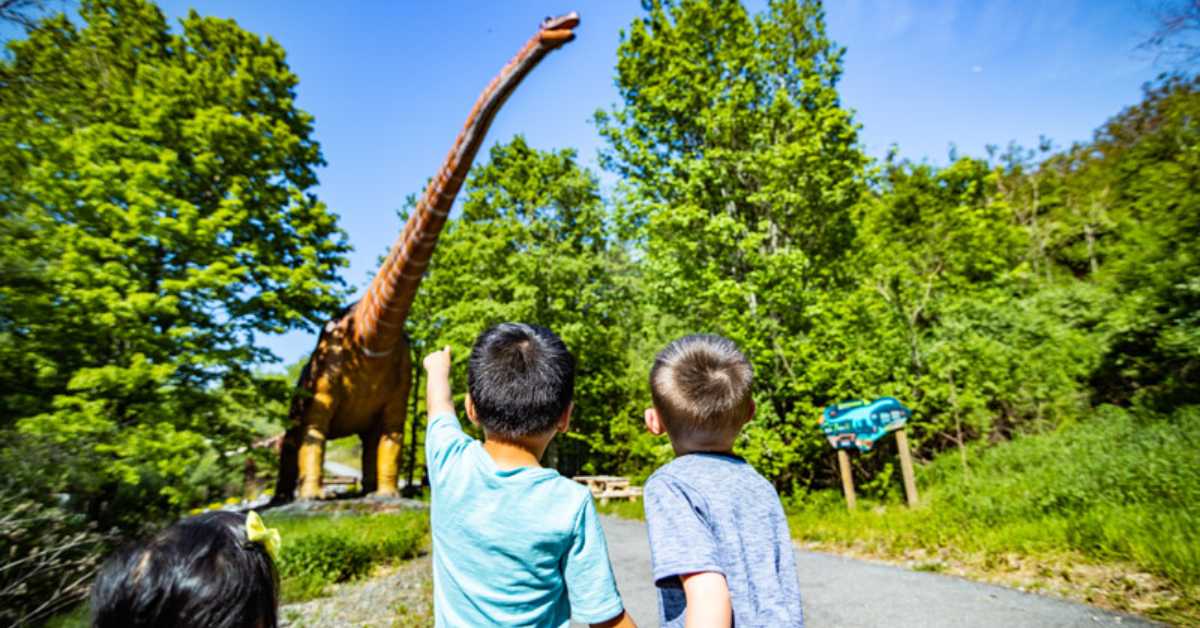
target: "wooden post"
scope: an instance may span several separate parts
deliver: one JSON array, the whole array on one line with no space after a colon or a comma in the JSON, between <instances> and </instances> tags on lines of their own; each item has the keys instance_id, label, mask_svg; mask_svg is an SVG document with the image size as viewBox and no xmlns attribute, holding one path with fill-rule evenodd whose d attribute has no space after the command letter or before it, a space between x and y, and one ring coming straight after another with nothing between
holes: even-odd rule
<instances>
[{"instance_id":1,"label":"wooden post","mask_svg":"<svg viewBox=\"0 0 1200 628\"><path fill-rule=\"evenodd\" d=\"M856 496L849 462L849 458L846 450L839 448L837 452L843 490L847 504L848 510L854 510L856 506Z\"/></svg>"},{"instance_id":2,"label":"wooden post","mask_svg":"<svg viewBox=\"0 0 1200 628\"><path fill-rule=\"evenodd\" d=\"M259 488L256 465L252 455L248 452L244 465L243 492L243 497L246 502L251 501L258 498Z\"/></svg>"},{"instance_id":3,"label":"wooden post","mask_svg":"<svg viewBox=\"0 0 1200 628\"><path fill-rule=\"evenodd\" d=\"M901 465L903 479L907 502L910 507L915 507L918 502L918 497L910 451L906 433L906 428L902 427L895 434Z\"/></svg>"}]
</instances>

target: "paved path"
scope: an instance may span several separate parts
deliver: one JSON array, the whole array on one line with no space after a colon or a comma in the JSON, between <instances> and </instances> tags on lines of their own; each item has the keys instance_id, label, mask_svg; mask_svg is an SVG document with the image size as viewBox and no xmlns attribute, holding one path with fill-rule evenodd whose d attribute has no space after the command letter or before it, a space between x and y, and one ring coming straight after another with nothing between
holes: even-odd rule
<instances>
[{"instance_id":1,"label":"paved path","mask_svg":"<svg viewBox=\"0 0 1200 628\"><path fill-rule=\"evenodd\" d=\"M352 477L361 480L361 472L359 469L343 464L325 459L323 462L323 469L328 473L341 476Z\"/></svg>"},{"instance_id":2,"label":"paved path","mask_svg":"<svg viewBox=\"0 0 1200 628\"><path fill-rule=\"evenodd\" d=\"M796 550L807 628L845 627L849 628L885 626L891 628L903 628L1052 626L1059 627L1121 625L1146 626L1152 624L1131 616L1121 615L1082 605L943 575L918 572L831 555ZM657 604L652 586L648 544L643 522L601 517L621 593L629 611L642 627L657 625Z\"/></svg>"}]
</instances>

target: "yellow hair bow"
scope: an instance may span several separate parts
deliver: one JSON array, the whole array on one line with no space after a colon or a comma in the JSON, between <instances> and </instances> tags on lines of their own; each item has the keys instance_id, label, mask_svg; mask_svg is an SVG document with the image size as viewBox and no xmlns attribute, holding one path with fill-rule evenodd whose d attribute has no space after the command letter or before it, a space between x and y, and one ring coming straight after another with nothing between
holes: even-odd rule
<instances>
[{"instance_id":1,"label":"yellow hair bow","mask_svg":"<svg viewBox=\"0 0 1200 628\"><path fill-rule=\"evenodd\" d=\"M262 519L256 512L251 511L247 514L246 523L246 530L247 538L250 542L261 543L272 559L277 561L281 545L281 536L278 530L274 528L267 528Z\"/></svg>"}]
</instances>

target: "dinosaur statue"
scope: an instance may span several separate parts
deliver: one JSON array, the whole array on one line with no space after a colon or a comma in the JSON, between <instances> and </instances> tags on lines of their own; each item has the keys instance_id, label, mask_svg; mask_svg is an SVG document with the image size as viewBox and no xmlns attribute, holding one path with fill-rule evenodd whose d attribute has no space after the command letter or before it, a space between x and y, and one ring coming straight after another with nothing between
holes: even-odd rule
<instances>
[{"instance_id":1,"label":"dinosaur statue","mask_svg":"<svg viewBox=\"0 0 1200 628\"><path fill-rule=\"evenodd\" d=\"M573 12L557 18L547 18L536 33L504 67L482 92L436 177L430 183L363 298L349 306L325 325L315 348L301 374L289 413L290 426L280 444L280 466L275 495L276 502L290 501L298 483L300 499L323 498L322 470L326 440L357 434L362 442L363 492L386 496L396 495L411 374L411 355L404 333L404 323L449 211L498 110L521 81L548 53L572 40L580 18Z\"/></svg>"}]
</instances>

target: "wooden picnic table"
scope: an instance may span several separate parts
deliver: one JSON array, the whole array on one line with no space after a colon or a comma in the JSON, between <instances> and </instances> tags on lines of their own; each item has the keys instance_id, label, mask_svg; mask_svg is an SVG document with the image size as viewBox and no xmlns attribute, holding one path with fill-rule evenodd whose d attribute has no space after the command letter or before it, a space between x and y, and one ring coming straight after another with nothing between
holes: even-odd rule
<instances>
[{"instance_id":1,"label":"wooden picnic table","mask_svg":"<svg viewBox=\"0 0 1200 628\"><path fill-rule=\"evenodd\" d=\"M628 478L619 476L604 476L576 476L574 480L587 486L595 493L600 493L610 488L623 488L628 487L630 482Z\"/></svg>"},{"instance_id":2,"label":"wooden picnic table","mask_svg":"<svg viewBox=\"0 0 1200 628\"><path fill-rule=\"evenodd\" d=\"M633 501L642 495L642 488L631 486L630 478L619 476L574 476L574 480L587 486L595 498L599 499L601 504L607 504L610 499L627 499Z\"/></svg>"}]
</instances>

